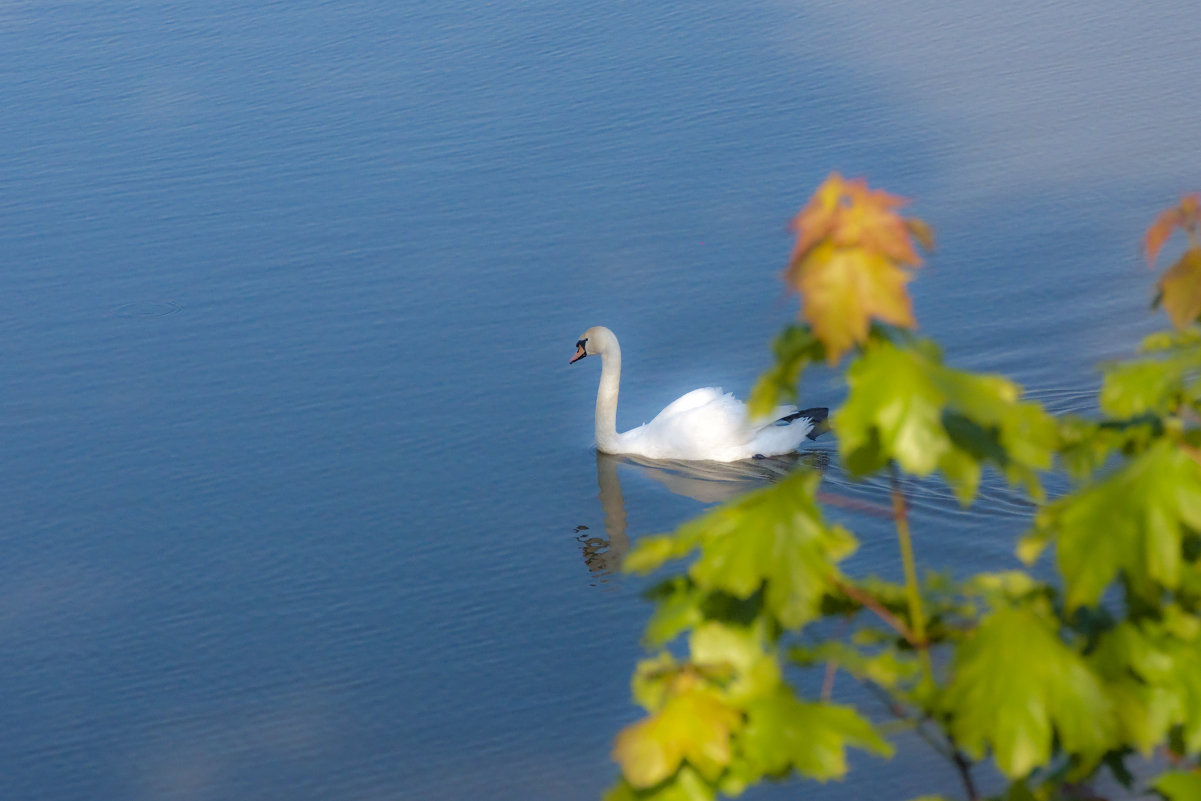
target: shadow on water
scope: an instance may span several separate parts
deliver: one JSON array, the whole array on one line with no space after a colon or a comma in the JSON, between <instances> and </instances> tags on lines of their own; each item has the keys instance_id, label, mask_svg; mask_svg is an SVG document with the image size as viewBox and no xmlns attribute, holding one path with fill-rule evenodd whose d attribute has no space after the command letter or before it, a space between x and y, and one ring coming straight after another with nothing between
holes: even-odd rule
<instances>
[{"instance_id":1,"label":"shadow on water","mask_svg":"<svg viewBox=\"0 0 1201 801\"><path fill-rule=\"evenodd\" d=\"M585 527L577 527L576 532L589 571L597 578L616 574L630 545L625 504L619 474L619 466L633 467L645 476L654 479L674 494L710 505L728 502L739 496L779 480L801 464L824 473L830 463L830 452L816 451L728 463L700 461L656 460L639 457L611 455L596 451L598 493L603 513L605 536L592 535Z\"/></svg>"}]
</instances>

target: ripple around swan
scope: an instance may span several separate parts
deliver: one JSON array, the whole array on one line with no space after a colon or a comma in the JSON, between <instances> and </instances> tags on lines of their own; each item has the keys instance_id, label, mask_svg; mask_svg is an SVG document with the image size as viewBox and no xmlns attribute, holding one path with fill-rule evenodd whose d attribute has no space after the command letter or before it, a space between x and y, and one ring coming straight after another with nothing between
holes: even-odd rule
<instances>
[{"instance_id":1,"label":"ripple around swan","mask_svg":"<svg viewBox=\"0 0 1201 801\"><path fill-rule=\"evenodd\" d=\"M1082 388L1077 387L1029 387L1026 391L1026 398L1038 402L1049 412L1056 415L1069 414L1085 415L1097 413L1097 388Z\"/></svg>"},{"instance_id":2,"label":"ripple around swan","mask_svg":"<svg viewBox=\"0 0 1201 801\"><path fill-rule=\"evenodd\" d=\"M173 301L133 301L118 306L114 312L115 316L128 319L162 317L175 314L182 310L182 305Z\"/></svg>"}]
</instances>

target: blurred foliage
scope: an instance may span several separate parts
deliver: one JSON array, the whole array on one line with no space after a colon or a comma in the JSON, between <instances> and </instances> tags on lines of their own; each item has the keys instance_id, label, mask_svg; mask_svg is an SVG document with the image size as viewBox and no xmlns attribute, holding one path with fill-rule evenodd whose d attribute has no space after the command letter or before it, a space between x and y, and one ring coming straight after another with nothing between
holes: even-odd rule
<instances>
[{"instance_id":1,"label":"blurred foliage","mask_svg":"<svg viewBox=\"0 0 1201 801\"><path fill-rule=\"evenodd\" d=\"M1151 265L1175 232L1187 239L1184 251L1157 282L1154 305L1164 308L1173 328L1147 338L1135 359L1106 367L1097 419L1050 415L1005 377L965 372L946 365L937 345L920 337L907 286L933 238L928 225L899 213L905 200L833 174L793 221L797 240L784 280L802 296L800 319L776 337L773 363L751 393L753 412L794 398L805 368L812 363L845 364L849 395L833 418L841 463L855 476L887 476L906 581L848 577L838 567L858 544L852 532L825 521L817 496L820 475L805 469L660 536L644 538L625 560L627 571L666 573L649 594L656 606L644 640L651 653L636 669L632 693L647 715L618 734L613 754L622 774L608 800L696 801L735 796L760 781L799 777L825 781L846 775L850 748L888 758L900 732L916 730L955 766L962 786L933 788L925 799L980 798L973 765L989 759L1008 785L989 798L1019 801L1089 798L1098 779L1175 801L1201 798L1201 333L1201 198L1191 195L1153 221L1143 245ZM1038 510L1014 549L1031 571L985 572L957 579L931 572L920 580L900 477L939 474L965 507L973 502L984 470L996 470ZM831 702L829 689L840 671L881 694L894 718L874 721L864 710ZM1042 478L1055 468L1073 477L1072 491L1051 501L1044 496ZM823 677L818 698L802 694L799 678L811 671ZM1051 564L1034 568L1050 552Z\"/></svg>"}]
</instances>

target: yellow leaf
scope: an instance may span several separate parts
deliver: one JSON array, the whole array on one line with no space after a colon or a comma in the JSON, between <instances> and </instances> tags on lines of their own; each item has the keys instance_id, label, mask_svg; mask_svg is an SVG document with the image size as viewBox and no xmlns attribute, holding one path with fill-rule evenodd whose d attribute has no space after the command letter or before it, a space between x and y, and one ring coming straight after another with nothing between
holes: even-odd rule
<instances>
[{"instance_id":1,"label":"yellow leaf","mask_svg":"<svg viewBox=\"0 0 1201 801\"><path fill-rule=\"evenodd\" d=\"M866 340L872 319L912 329L916 325L905 284L912 279L908 270L922 264L913 244L914 239L928 248L932 242L932 232L921 220L903 218L897 210L908 202L903 198L870 188L862 179L848 181L833 172L792 222L798 238L784 279L803 296L802 314L826 350L827 361L832 365L851 347Z\"/></svg>"},{"instance_id":2,"label":"yellow leaf","mask_svg":"<svg viewBox=\"0 0 1201 801\"><path fill-rule=\"evenodd\" d=\"M613 756L631 785L638 788L650 787L663 781L675 773L685 759L706 778L715 779L731 759L730 736L742 723L742 713L723 702L713 691L698 686L671 697L659 712L622 730L616 738Z\"/></svg>"},{"instance_id":3,"label":"yellow leaf","mask_svg":"<svg viewBox=\"0 0 1201 801\"><path fill-rule=\"evenodd\" d=\"M1193 247L1187 250L1180 260L1165 272L1158 284L1159 294L1158 303L1162 305L1177 330L1183 329L1193 322L1201 312L1201 249Z\"/></svg>"},{"instance_id":4,"label":"yellow leaf","mask_svg":"<svg viewBox=\"0 0 1201 801\"><path fill-rule=\"evenodd\" d=\"M833 364L855 344L865 341L872 318L911 329L915 325L910 298L904 288L912 276L886 257L865 248L841 248L829 243L824 243L811 251L802 268L799 285L803 300L803 312L815 334L824 343L828 363Z\"/></svg>"}]
</instances>

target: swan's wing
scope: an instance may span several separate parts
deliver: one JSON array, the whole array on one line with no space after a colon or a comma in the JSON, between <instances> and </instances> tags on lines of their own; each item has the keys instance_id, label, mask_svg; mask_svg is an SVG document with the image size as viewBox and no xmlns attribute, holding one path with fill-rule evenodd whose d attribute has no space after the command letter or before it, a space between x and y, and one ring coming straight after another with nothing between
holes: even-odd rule
<instances>
[{"instance_id":1,"label":"swan's wing","mask_svg":"<svg viewBox=\"0 0 1201 801\"><path fill-rule=\"evenodd\" d=\"M696 408L702 407L714 401L719 401L723 398L733 399L732 395L726 393L719 387L704 387L687 393L674 401L666 407L656 416L655 420L672 417Z\"/></svg>"},{"instance_id":2,"label":"swan's wing","mask_svg":"<svg viewBox=\"0 0 1201 801\"><path fill-rule=\"evenodd\" d=\"M619 435L622 451L656 459L710 460L725 462L749 458L758 454L771 455L789 452L796 449L812 426L808 420L798 420L786 425L776 423L779 418L795 411L795 407L782 406L774 410L771 417L749 421L745 404L719 388L710 387L692 391L673 402L648 423Z\"/></svg>"},{"instance_id":3,"label":"swan's wing","mask_svg":"<svg viewBox=\"0 0 1201 801\"><path fill-rule=\"evenodd\" d=\"M729 460L728 453L731 447L744 447L753 437L755 429L747 422L745 405L731 395L716 388L705 388L689 393L671 404L647 424L622 435L622 440L635 452L654 458Z\"/></svg>"}]
</instances>

